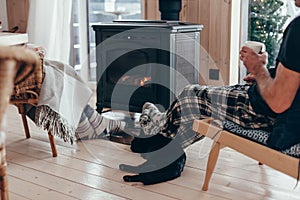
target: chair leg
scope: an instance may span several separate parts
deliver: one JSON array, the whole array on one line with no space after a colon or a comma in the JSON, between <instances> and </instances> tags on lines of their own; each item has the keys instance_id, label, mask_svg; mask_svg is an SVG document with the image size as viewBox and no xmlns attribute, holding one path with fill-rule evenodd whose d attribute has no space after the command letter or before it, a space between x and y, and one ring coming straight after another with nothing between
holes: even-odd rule
<instances>
[{"instance_id":1,"label":"chair leg","mask_svg":"<svg viewBox=\"0 0 300 200\"><path fill-rule=\"evenodd\" d=\"M30 134L28 126L27 118L25 112L25 108L23 104L19 105L18 104L19 113L21 114L24 128L26 136L26 138L30 138L31 137ZM48 135L49 139L53 157L57 157L57 152L55 142L55 140L53 136L49 130Z\"/></svg>"},{"instance_id":2,"label":"chair leg","mask_svg":"<svg viewBox=\"0 0 300 200\"><path fill-rule=\"evenodd\" d=\"M57 157L57 151L54 137L49 130L48 135L49 139L51 148L52 149L52 153L53 157Z\"/></svg>"},{"instance_id":3,"label":"chair leg","mask_svg":"<svg viewBox=\"0 0 300 200\"><path fill-rule=\"evenodd\" d=\"M0 175L0 194L1 200L8 200L8 183L6 173L6 159L5 146L3 145L2 144L0 148L1 158Z\"/></svg>"},{"instance_id":4,"label":"chair leg","mask_svg":"<svg viewBox=\"0 0 300 200\"><path fill-rule=\"evenodd\" d=\"M26 116L25 111L24 105L22 104L23 105L18 105L19 112L21 115L24 128L26 136L27 139L31 137L30 134L29 130Z\"/></svg>"},{"instance_id":5,"label":"chair leg","mask_svg":"<svg viewBox=\"0 0 300 200\"><path fill-rule=\"evenodd\" d=\"M221 147L220 143L218 143L216 142L210 152L207 164L206 174L205 176L205 180L202 189L203 191L207 191L208 189L209 183L213 172L216 164Z\"/></svg>"}]
</instances>

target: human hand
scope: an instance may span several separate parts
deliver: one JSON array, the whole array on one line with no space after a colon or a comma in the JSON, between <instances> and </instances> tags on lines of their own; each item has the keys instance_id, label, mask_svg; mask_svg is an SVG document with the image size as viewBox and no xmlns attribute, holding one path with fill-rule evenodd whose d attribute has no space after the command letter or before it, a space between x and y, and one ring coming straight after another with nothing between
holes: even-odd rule
<instances>
[{"instance_id":1,"label":"human hand","mask_svg":"<svg viewBox=\"0 0 300 200\"><path fill-rule=\"evenodd\" d=\"M247 84L252 85L253 85L253 84L255 81L255 76L253 74L249 73L250 74L246 74L248 75L244 77L243 80L247 82Z\"/></svg>"},{"instance_id":2,"label":"human hand","mask_svg":"<svg viewBox=\"0 0 300 200\"><path fill-rule=\"evenodd\" d=\"M240 59L249 72L254 75L258 73L261 69L266 67L268 55L267 52L264 52L260 54L257 53L252 49L244 45L240 51Z\"/></svg>"}]
</instances>

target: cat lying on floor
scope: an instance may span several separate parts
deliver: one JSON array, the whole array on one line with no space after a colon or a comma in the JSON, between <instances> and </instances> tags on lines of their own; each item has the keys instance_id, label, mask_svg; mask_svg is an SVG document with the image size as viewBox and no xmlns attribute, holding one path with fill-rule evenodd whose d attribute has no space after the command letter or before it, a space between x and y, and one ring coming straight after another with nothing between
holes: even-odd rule
<instances>
[{"instance_id":1,"label":"cat lying on floor","mask_svg":"<svg viewBox=\"0 0 300 200\"><path fill-rule=\"evenodd\" d=\"M172 180L180 176L182 171L183 171L186 160L186 155L182 148L175 142L170 139L163 136L159 134L148 138L134 138L131 143L131 149L133 152L140 153L142 157L146 159L146 161L140 165L134 166L123 164L119 166L120 170L126 171L128 172L135 173L138 175L125 175L123 178L125 182L141 182L145 185L154 184Z\"/></svg>"}]
</instances>

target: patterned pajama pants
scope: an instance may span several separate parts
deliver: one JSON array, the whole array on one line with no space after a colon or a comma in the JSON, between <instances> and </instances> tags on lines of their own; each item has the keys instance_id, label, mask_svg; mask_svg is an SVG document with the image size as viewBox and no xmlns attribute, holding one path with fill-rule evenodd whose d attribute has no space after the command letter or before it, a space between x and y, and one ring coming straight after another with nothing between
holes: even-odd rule
<instances>
[{"instance_id":1,"label":"patterned pajama pants","mask_svg":"<svg viewBox=\"0 0 300 200\"><path fill-rule=\"evenodd\" d=\"M176 138L180 145L184 148L188 146L203 137L192 130L192 124L195 119L201 119L211 117L222 121L227 120L231 121L245 128L255 129L270 130L274 123L274 118L260 114L255 113L250 103L248 94L247 92L250 86L246 85L240 85L217 87L198 85L188 85L181 93L178 97L165 112L163 117L159 120L163 121L159 130L159 133L167 137ZM158 134L157 129L149 128L145 134L148 135Z\"/></svg>"}]
</instances>

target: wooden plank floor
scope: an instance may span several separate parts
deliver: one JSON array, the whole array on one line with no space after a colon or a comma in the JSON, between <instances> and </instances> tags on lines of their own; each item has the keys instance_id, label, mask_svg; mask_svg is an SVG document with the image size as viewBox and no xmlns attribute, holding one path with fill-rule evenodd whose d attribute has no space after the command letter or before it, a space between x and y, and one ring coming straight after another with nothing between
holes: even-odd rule
<instances>
[{"instance_id":1,"label":"wooden plank floor","mask_svg":"<svg viewBox=\"0 0 300 200\"><path fill-rule=\"evenodd\" d=\"M153 200L176 199L192 200L199 199L203 200L248 199L270 199L283 200L300 199L300 186L295 188L296 180L289 177L266 166L259 166L255 161L229 149L222 150L210 184L209 190L205 192L201 191L205 170L208 150L210 149L210 140L201 141L186 149L187 155L187 163L182 176L172 181L154 185L144 186L139 183L125 183L121 177L126 174L118 169L119 163L138 164L144 161L138 154L131 153L128 146L104 140L98 140L82 142L72 145L64 143L58 137L56 140L58 152L58 158L52 158L48 137L46 132L36 127L33 123L29 122L32 138L25 139L22 123L17 110L14 106L10 106L7 115L7 150L9 193L11 200L35 199L39 200L56 199L66 200L73 199L82 199L87 200L98 199L149 199Z\"/></svg>"}]
</instances>

